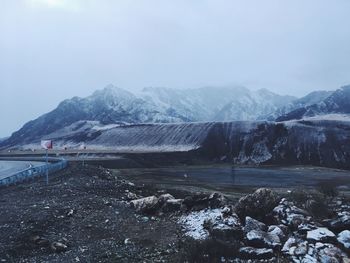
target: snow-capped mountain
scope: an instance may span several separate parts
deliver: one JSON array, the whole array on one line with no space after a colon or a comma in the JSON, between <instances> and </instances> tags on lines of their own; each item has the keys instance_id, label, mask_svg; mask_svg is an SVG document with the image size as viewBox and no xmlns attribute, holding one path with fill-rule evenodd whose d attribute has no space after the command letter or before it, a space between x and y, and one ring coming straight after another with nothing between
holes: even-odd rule
<instances>
[{"instance_id":1,"label":"snow-capped mountain","mask_svg":"<svg viewBox=\"0 0 350 263\"><path fill-rule=\"evenodd\" d=\"M253 91L244 87L236 86L231 87L205 87L197 89L178 90L163 88L145 88L139 95L143 98L164 109L170 110L174 110L179 114L186 117L192 121L221 121L244 120L256 120L260 115L271 113L283 105L297 98L290 96L281 96L264 89Z\"/></svg>"},{"instance_id":2,"label":"snow-capped mountain","mask_svg":"<svg viewBox=\"0 0 350 263\"><path fill-rule=\"evenodd\" d=\"M110 85L102 90L97 91L87 98L83 98L75 97L71 99L65 100L59 104L57 108L50 112L41 116L35 120L28 122L18 131L12 134L12 136L1 144L14 145L19 143L30 142L68 126L78 121L86 120L93 121L98 121L103 124L134 123L181 122L189 120L181 116L177 116L175 112L166 112L162 111L154 105L144 100L125 90Z\"/></svg>"},{"instance_id":3,"label":"snow-capped mountain","mask_svg":"<svg viewBox=\"0 0 350 263\"><path fill-rule=\"evenodd\" d=\"M221 110L216 113L212 120L219 121L242 120L257 120L262 115L275 113L274 112L278 109L287 104L295 100L297 98L290 96L282 96L271 92L266 89L261 89L254 92L248 91L240 96L236 96L232 98L230 102L225 105Z\"/></svg>"},{"instance_id":4,"label":"snow-capped mountain","mask_svg":"<svg viewBox=\"0 0 350 263\"><path fill-rule=\"evenodd\" d=\"M327 96L325 93L325 98L318 102L313 104L304 106L291 111L280 116L275 121L283 121L297 119L301 119L309 117L324 115L337 114L350 114L350 84L349 86L345 86L333 92ZM321 97L316 96L314 100L316 100Z\"/></svg>"},{"instance_id":5,"label":"snow-capped mountain","mask_svg":"<svg viewBox=\"0 0 350 263\"><path fill-rule=\"evenodd\" d=\"M268 120L273 121L277 118L297 109L306 107L320 102L332 94L335 91L314 91L301 98L297 99L294 100L288 103L283 104L282 107L279 108L274 111L270 114L265 116L263 115L258 118L261 120Z\"/></svg>"}]
</instances>

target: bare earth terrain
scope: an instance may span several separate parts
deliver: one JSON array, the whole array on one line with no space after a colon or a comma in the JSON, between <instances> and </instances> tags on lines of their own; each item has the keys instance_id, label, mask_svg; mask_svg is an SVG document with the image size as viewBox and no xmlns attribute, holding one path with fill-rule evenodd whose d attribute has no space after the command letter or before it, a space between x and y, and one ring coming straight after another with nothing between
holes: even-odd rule
<instances>
[{"instance_id":1,"label":"bare earth terrain","mask_svg":"<svg viewBox=\"0 0 350 263\"><path fill-rule=\"evenodd\" d=\"M8 187L0 188L0 262L246 262L250 258L255 262L290 262L290 258L310 257L316 259L326 253L329 258L342 262L347 259L346 250L334 235L328 239L312 240L306 238L306 231L317 230L321 225L336 222L332 231L342 232L350 224L349 201L346 192L342 192L325 206L317 199L321 194L308 194L301 192L289 193L286 188L276 188L274 193L267 189L259 190L250 197L240 198L257 189L250 187L214 187L212 182L197 184L194 179L181 176L166 176L161 180L154 169L155 181L150 180L151 170L110 170L94 166L72 163L68 168L51 176L48 187L43 179ZM280 252L289 240L297 237L297 243L306 242L311 254L292 255ZM252 232L279 239L272 245L259 243L255 236L251 241ZM250 224L247 216L251 216L263 222ZM314 206L305 206L312 197L316 200ZM303 209L297 208L292 203L280 198L285 196ZM293 214L280 214L280 211L294 211ZM248 228L260 227L261 223L265 228L252 230ZM273 232L267 232L267 226L273 227ZM345 214L345 222L338 222ZM306 225L301 230L297 229L299 225ZM279 231L278 238L275 232L278 227ZM318 205L321 205L321 217ZM297 220L291 217L297 215ZM264 237L260 241L266 241Z\"/></svg>"}]
</instances>

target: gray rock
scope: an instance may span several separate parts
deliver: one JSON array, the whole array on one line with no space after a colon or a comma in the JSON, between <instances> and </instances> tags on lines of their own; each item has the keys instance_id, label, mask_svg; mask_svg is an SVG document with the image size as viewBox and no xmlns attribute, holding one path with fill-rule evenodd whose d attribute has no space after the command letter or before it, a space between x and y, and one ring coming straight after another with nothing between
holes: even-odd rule
<instances>
[{"instance_id":1,"label":"gray rock","mask_svg":"<svg viewBox=\"0 0 350 263\"><path fill-rule=\"evenodd\" d=\"M314 257L310 255L305 255L302 259L302 260L298 262L305 263L318 263L318 262L317 258Z\"/></svg>"},{"instance_id":2,"label":"gray rock","mask_svg":"<svg viewBox=\"0 0 350 263\"><path fill-rule=\"evenodd\" d=\"M297 229L299 233L304 234L305 234L309 231L316 229L317 227L311 224L305 223L301 223L303 224L298 225Z\"/></svg>"},{"instance_id":3,"label":"gray rock","mask_svg":"<svg viewBox=\"0 0 350 263\"><path fill-rule=\"evenodd\" d=\"M157 208L158 202L158 198L155 196L151 196L143 198L134 200L130 202L131 206L135 208L136 211L141 212L149 212Z\"/></svg>"},{"instance_id":4,"label":"gray rock","mask_svg":"<svg viewBox=\"0 0 350 263\"><path fill-rule=\"evenodd\" d=\"M247 233L253 230L260 230L265 231L267 230L267 226L263 223L248 216L245 219L245 221L244 232Z\"/></svg>"},{"instance_id":5,"label":"gray rock","mask_svg":"<svg viewBox=\"0 0 350 263\"><path fill-rule=\"evenodd\" d=\"M336 231L340 231L350 229L350 212L345 211L347 212L342 212L338 214L338 217L330 222L329 225L330 228L336 230Z\"/></svg>"},{"instance_id":6,"label":"gray rock","mask_svg":"<svg viewBox=\"0 0 350 263\"><path fill-rule=\"evenodd\" d=\"M165 203L169 200L173 200L175 199L172 195L167 193L168 194L163 194L158 197L158 201L160 205L164 204Z\"/></svg>"},{"instance_id":7,"label":"gray rock","mask_svg":"<svg viewBox=\"0 0 350 263\"><path fill-rule=\"evenodd\" d=\"M260 248L247 247L243 247L239 249L239 252L240 258L245 259L269 259L273 257L273 251L272 249Z\"/></svg>"},{"instance_id":8,"label":"gray rock","mask_svg":"<svg viewBox=\"0 0 350 263\"><path fill-rule=\"evenodd\" d=\"M294 255L297 256L303 256L307 254L308 250L308 243L309 242L306 241L298 243L296 249L294 251Z\"/></svg>"},{"instance_id":9,"label":"gray rock","mask_svg":"<svg viewBox=\"0 0 350 263\"><path fill-rule=\"evenodd\" d=\"M292 214L287 214L286 221L288 226L293 227L291 228L297 229L299 225L306 223L307 223L307 220L304 215L300 214L290 213Z\"/></svg>"},{"instance_id":10,"label":"gray rock","mask_svg":"<svg viewBox=\"0 0 350 263\"><path fill-rule=\"evenodd\" d=\"M326 228L321 227L307 232L307 239L311 241L318 242L330 242L335 241L336 237L334 233L328 229Z\"/></svg>"},{"instance_id":11,"label":"gray rock","mask_svg":"<svg viewBox=\"0 0 350 263\"><path fill-rule=\"evenodd\" d=\"M270 233L259 230L252 230L246 234L247 243L251 246L255 247L268 248L273 248L273 249L277 248L281 246L281 242L278 236Z\"/></svg>"},{"instance_id":12,"label":"gray rock","mask_svg":"<svg viewBox=\"0 0 350 263\"><path fill-rule=\"evenodd\" d=\"M272 211L277 204L278 203L278 199L275 193L269 189L265 188L260 188L253 193L243 197L239 199L238 203L236 205L235 210L237 214L240 218L242 220L247 216L258 219L262 219L263 218Z\"/></svg>"},{"instance_id":13,"label":"gray rock","mask_svg":"<svg viewBox=\"0 0 350 263\"><path fill-rule=\"evenodd\" d=\"M298 243L296 242L298 242L296 238L292 237L290 237L285 243L282 248L281 250L283 254L284 253L289 254L290 248L296 244Z\"/></svg>"},{"instance_id":14,"label":"gray rock","mask_svg":"<svg viewBox=\"0 0 350 263\"><path fill-rule=\"evenodd\" d=\"M346 230L342 231L342 232L338 234L337 239L340 244L347 249L350 249L350 232L349 230Z\"/></svg>"},{"instance_id":15,"label":"gray rock","mask_svg":"<svg viewBox=\"0 0 350 263\"><path fill-rule=\"evenodd\" d=\"M335 263L340 262L338 263L344 262L349 262L348 260L349 260L344 253L338 248L332 245L331 246L327 246L327 247L323 249L318 252L318 259L319 259L321 263L328 263L333 262ZM347 258L347 261L345 259Z\"/></svg>"},{"instance_id":16,"label":"gray rock","mask_svg":"<svg viewBox=\"0 0 350 263\"><path fill-rule=\"evenodd\" d=\"M211 236L225 240L238 240L242 239L243 235L242 226L240 222L240 220L237 215L233 213L232 215L228 216L224 216L222 215L211 220L207 222L205 222L207 228Z\"/></svg>"},{"instance_id":17,"label":"gray rock","mask_svg":"<svg viewBox=\"0 0 350 263\"><path fill-rule=\"evenodd\" d=\"M287 237L285 233L280 227L275 225L270 225L268 229L268 233L275 235L277 235L280 239L281 241L285 241Z\"/></svg>"}]
</instances>

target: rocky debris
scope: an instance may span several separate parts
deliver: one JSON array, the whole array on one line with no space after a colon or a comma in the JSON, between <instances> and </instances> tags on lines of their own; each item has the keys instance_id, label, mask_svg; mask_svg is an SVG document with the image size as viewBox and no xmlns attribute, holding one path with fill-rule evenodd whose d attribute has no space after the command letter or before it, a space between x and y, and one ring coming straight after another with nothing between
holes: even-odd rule
<instances>
[{"instance_id":1,"label":"rocky debris","mask_svg":"<svg viewBox=\"0 0 350 263\"><path fill-rule=\"evenodd\" d=\"M276 234L274 234L260 230L252 230L246 234L247 243L251 246L255 247L264 248L271 248L276 249L280 247L281 247L281 242L279 238Z\"/></svg>"},{"instance_id":2,"label":"rocky debris","mask_svg":"<svg viewBox=\"0 0 350 263\"><path fill-rule=\"evenodd\" d=\"M245 259L253 260L270 260L280 257L280 252L285 257L292 262L304 263L333 262L347 262L348 259L345 253L340 248L342 245L346 251L349 247L350 231L344 231L338 235L338 241L335 233L323 226L320 222L316 221L308 211L296 206L294 203L284 198L278 202L271 208L277 197L273 197L274 193L264 189L258 189L256 192L240 199L233 211L229 205L221 209L206 209L199 211L190 213L187 217L183 217L179 222L182 224L187 236L197 239L204 240L208 240L212 238L225 244L240 244L239 255L240 258L233 262L240 262ZM255 213L254 209L258 209L255 201L263 207L261 211L267 211L268 215L261 215L256 218L250 215L245 216L242 221L242 215ZM346 214L345 211L340 211L340 216ZM240 233L244 233L243 238ZM236 214L237 210L240 215ZM241 224L240 220L245 224ZM264 222L259 221L258 218Z\"/></svg>"},{"instance_id":3,"label":"rocky debris","mask_svg":"<svg viewBox=\"0 0 350 263\"><path fill-rule=\"evenodd\" d=\"M340 262L338 263L345 262L349 262L350 260L339 248L331 244L322 244L322 247L319 248L314 250L317 251L313 256L317 258L319 261L320 262L324 263L333 262Z\"/></svg>"},{"instance_id":4,"label":"rocky debris","mask_svg":"<svg viewBox=\"0 0 350 263\"><path fill-rule=\"evenodd\" d=\"M314 263L322 262L326 263L331 262L348 262L349 259L344 252L343 252L333 244L317 242L315 244L295 238L290 238L284 245L281 251L285 254L289 256L292 261L297 263L301 262Z\"/></svg>"},{"instance_id":5,"label":"rocky debris","mask_svg":"<svg viewBox=\"0 0 350 263\"><path fill-rule=\"evenodd\" d=\"M276 194L271 190L266 188L260 188L253 193L240 198L238 202L235 207L235 211L242 221L247 216L260 220L272 211L272 209L276 206L278 202L278 198Z\"/></svg>"},{"instance_id":6,"label":"rocky debris","mask_svg":"<svg viewBox=\"0 0 350 263\"><path fill-rule=\"evenodd\" d=\"M311 241L318 242L334 242L336 239L336 237L334 233L328 229L323 227L321 227L314 230L309 231L307 232L307 236L306 238Z\"/></svg>"},{"instance_id":7,"label":"rocky debris","mask_svg":"<svg viewBox=\"0 0 350 263\"><path fill-rule=\"evenodd\" d=\"M158 202L158 198L155 196L150 196L130 201L131 206L135 208L136 211L141 212L147 213L153 211L157 208Z\"/></svg>"},{"instance_id":8,"label":"rocky debris","mask_svg":"<svg viewBox=\"0 0 350 263\"><path fill-rule=\"evenodd\" d=\"M308 212L295 206L293 202L287 201L287 199L283 198L279 203L273 210L273 212L272 212L274 216L276 221L293 229L293 230L297 230L299 226L300 227L299 231L304 231L306 230L302 228L308 226L307 231L316 227L313 227L314 221L313 223L312 218L308 213Z\"/></svg>"},{"instance_id":9,"label":"rocky debris","mask_svg":"<svg viewBox=\"0 0 350 263\"><path fill-rule=\"evenodd\" d=\"M239 254L240 258L245 259L268 259L272 258L274 254L272 249L261 248L247 247L243 247L239 249Z\"/></svg>"},{"instance_id":10,"label":"rocky debris","mask_svg":"<svg viewBox=\"0 0 350 263\"><path fill-rule=\"evenodd\" d=\"M253 230L260 230L265 231L267 230L267 226L263 223L248 216L245 219L245 221L244 232L247 233Z\"/></svg>"},{"instance_id":11,"label":"rocky debris","mask_svg":"<svg viewBox=\"0 0 350 263\"><path fill-rule=\"evenodd\" d=\"M342 244L343 247L347 249L350 249L350 232L349 230L346 230L342 231L342 232L338 234L337 239L340 244Z\"/></svg>"},{"instance_id":12,"label":"rocky debris","mask_svg":"<svg viewBox=\"0 0 350 263\"><path fill-rule=\"evenodd\" d=\"M338 231L347 230L345 229L350 229L350 209L349 207L349 211L342 211L337 213L337 217L329 222L328 226L332 229Z\"/></svg>"}]
</instances>

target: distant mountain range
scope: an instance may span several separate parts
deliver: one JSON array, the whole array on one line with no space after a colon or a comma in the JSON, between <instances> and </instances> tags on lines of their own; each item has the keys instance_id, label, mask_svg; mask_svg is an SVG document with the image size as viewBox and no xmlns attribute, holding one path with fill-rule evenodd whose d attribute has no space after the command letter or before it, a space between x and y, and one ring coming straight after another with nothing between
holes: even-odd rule
<instances>
[{"instance_id":1,"label":"distant mountain range","mask_svg":"<svg viewBox=\"0 0 350 263\"><path fill-rule=\"evenodd\" d=\"M298 119L302 119L307 117L311 117L323 115L334 114L350 114L350 85L341 88L330 94L319 94L318 98L321 98L321 100L316 100L311 104L306 102L304 106L295 108L295 109L276 118L276 121L282 121Z\"/></svg>"},{"instance_id":2,"label":"distant mountain range","mask_svg":"<svg viewBox=\"0 0 350 263\"><path fill-rule=\"evenodd\" d=\"M0 147L4 148L33 143L43 138L58 136L58 132L78 130L88 122L90 126L107 127L131 124L150 123L214 122L227 121L253 121L257 120L282 121L336 113L345 114L350 113L350 85L333 92L327 91L315 91L302 98L297 98L290 96L282 96L264 89L253 91L243 87L207 87L196 89L179 90L164 88L145 88L141 92L133 93L110 85L102 90L98 90L88 97L84 98L75 97L62 102L52 111L34 120L27 123L19 130L13 133L11 137L0 143Z\"/></svg>"}]
</instances>

